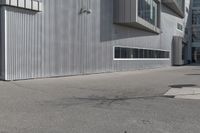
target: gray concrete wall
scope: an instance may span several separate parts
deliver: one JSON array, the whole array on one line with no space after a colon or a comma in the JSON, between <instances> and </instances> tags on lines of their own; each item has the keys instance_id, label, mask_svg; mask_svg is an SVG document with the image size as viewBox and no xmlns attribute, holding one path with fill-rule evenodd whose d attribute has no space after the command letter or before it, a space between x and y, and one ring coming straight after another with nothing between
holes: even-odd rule
<instances>
[{"instance_id":1,"label":"gray concrete wall","mask_svg":"<svg viewBox=\"0 0 200 133\"><path fill-rule=\"evenodd\" d=\"M7 45L8 49L7 53L8 57L7 59L8 65L6 73L6 80L22 79L44 77L59 76L85 74L120 71L124 71L160 67L172 65L171 64L170 60L158 60L122 61L113 61L113 46L119 45L122 46L147 48L156 49L171 50L171 43L173 34L180 34L176 31L175 22L181 20L172 14L164 13L161 14L161 19L163 18L161 26L163 33L159 35L141 30L119 25L113 24L113 0L43 0L44 8L43 12L38 13L34 13L30 11L11 7L6 7L7 35ZM85 14L80 15L79 12L82 7L87 7L92 9L93 13L89 15ZM171 18L177 18L174 20Z\"/></svg>"},{"instance_id":2,"label":"gray concrete wall","mask_svg":"<svg viewBox=\"0 0 200 133\"><path fill-rule=\"evenodd\" d=\"M189 12L185 11L185 17L186 18L182 18L180 17L174 12L163 4L162 6L161 21L162 31L161 35L162 37L161 42L164 49L171 49L171 45L173 44L173 37L176 36L183 37L183 40L188 44L187 47L188 51L187 51L185 56L187 59L185 60L190 60L191 58L191 53L189 49L190 49L191 43L191 9L190 0L185 0L185 9L186 11L186 8L190 9L187 11ZM183 25L183 31L178 30L177 27L177 23L179 23ZM185 28L189 29L188 30L188 34L186 36L185 32Z\"/></svg>"},{"instance_id":3,"label":"gray concrete wall","mask_svg":"<svg viewBox=\"0 0 200 133\"><path fill-rule=\"evenodd\" d=\"M184 64L183 51L184 46L183 43L183 38L178 36L174 36L173 40L172 49L172 65L175 66L180 66Z\"/></svg>"}]
</instances>

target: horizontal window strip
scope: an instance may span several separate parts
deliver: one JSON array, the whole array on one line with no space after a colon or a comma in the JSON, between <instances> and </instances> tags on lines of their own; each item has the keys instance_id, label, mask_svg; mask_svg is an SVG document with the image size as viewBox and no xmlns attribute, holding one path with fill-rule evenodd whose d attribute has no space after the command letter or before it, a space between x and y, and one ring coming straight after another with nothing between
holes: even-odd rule
<instances>
[{"instance_id":1,"label":"horizontal window strip","mask_svg":"<svg viewBox=\"0 0 200 133\"><path fill-rule=\"evenodd\" d=\"M119 60L147 60L158 59L160 60L165 59L169 59L170 57L170 52L168 51L161 50L145 49L135 48L119 47L114 47L114 59Z\"/></svg>"}]
</instances>

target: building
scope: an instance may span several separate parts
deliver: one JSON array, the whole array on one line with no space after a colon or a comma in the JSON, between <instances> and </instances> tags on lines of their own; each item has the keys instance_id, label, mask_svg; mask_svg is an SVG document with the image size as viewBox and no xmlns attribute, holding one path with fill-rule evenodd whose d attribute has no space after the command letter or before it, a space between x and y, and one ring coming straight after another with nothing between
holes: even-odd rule
<instances>
[{"instance_id":1,"label":"building","mask_svg":"<svg viewBox=\"0 0 200 133\"><path fill-rule=\"evenodd\" d=\"M1 54L0 58L1 62L0 77L4 80L14 80L34 78L75 75L109 72L124 71L162 67L173 65L181 65L190 60L189 45L191 41L189 36L190 32L187 28L189 20L190 6L190 0L37 0L1 0L1 19L0 23L1 35Z\"/></svg>"},{"instance_id":2,"label":"building","mask_svg":"<svg viewBox=\"0 0 200 133\"><path fill-rule=\"evenodd\" d=\"M198 0L193 0L192 15L192 61L196 63L200 63L200 1Z\"/></svg>"}]
</instances>

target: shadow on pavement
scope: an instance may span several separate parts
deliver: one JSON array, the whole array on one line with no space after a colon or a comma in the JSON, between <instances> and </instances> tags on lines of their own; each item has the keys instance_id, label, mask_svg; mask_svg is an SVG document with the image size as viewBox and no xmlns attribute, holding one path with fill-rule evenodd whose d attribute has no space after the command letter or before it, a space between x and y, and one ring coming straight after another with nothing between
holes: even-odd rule
<instances>
[{"instance_id":1,"label":"shadow on pavement","mask_svg":"<svg viewBox=\"0 0 200 133\"><path fill-rule=\"evenodd\" d=\"M194 87L198 85L192 84L178 84L176 85L170 85L169 87L173 88L177 88L190 87Z\"/></svg>"},{"instance_id":2,"label":"shadow on pavement","mask_svg":"<svg viewBox=\"0 0 200 133\"><path fill-rule=\"evenodd\" d=\"M184 75L191 76L200 76L200 74L186 74Z\"/></svg>"}]
</instances>

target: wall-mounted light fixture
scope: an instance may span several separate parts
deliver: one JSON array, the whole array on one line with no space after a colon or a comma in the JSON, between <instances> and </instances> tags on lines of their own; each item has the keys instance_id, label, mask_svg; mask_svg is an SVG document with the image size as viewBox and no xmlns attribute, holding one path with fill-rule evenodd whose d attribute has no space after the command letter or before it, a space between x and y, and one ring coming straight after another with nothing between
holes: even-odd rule
<instances>
[{"instance_id":1,"label":"wall-mounted light fixture","mask_svg":"<svg viewBox=\"0 0 200 133\"><path fill-rule=\"evenodd\" d=\"M82 8L81 7L80 14L85 14L83 13L90 14L92 13L92 9Z\"/></svg>"}]
</instances>

